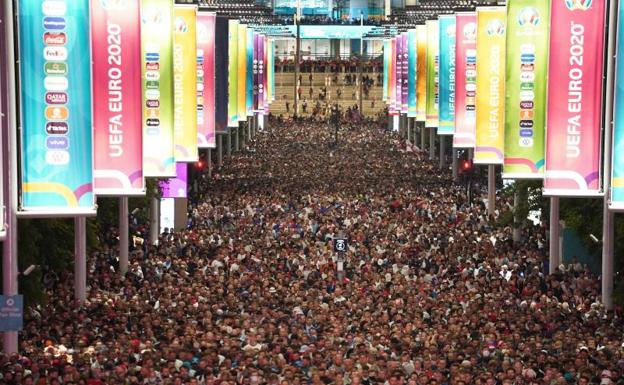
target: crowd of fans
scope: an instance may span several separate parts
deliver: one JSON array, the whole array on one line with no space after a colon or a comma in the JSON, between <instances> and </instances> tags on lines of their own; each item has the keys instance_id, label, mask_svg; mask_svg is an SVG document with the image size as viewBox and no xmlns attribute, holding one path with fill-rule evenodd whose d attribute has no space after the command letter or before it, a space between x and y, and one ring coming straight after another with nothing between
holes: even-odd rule
<instances>
[{"instance_id":1,"label":"crowd of fans","mask_svg":"<svg viewBox=\"0 0 624 385\"><path fill-rule=\"evenodd\" d=\"M359 61L356 57L351 59L309 59L300 61L300 72L305 73L354 73L358 72ZM383 69L383 62L378 59L370 59L363 62L362 72L367 73L382 73ZM275 64L277 72L294 72L295 70L294 65L295 61L291 59L282 59L280 60L276 60Z\"/></svg>"},{"instance_id":2,"label":"crowd of fans","mask_svg":"<svg viewBox=\"0 0 624 385\"><path fill-rule=\"evenodd\" d=\"M560 267L554 275L545 274L545 228L538 226L525 227L523 243L513 244L511 228L498 226L479 204L469 206L463 190L452 183L450 173L414 156L397 135L372 122L334 127L303 120L273 123L247 149L233 156L211 180L204 174L189 209L189 229L162 233L157 245L135 250L125 278L116 273L115 246L93 254L88 265L88 300L82 304L74 302L70 273L49 284L46 304L32 311L20 336L20 354L0 357L1 384L116 384L282 385L313 384L363 385L570 384L623 384L624 367L623 324L617 313L605 312L599 300L599 281L580 263ZM339 236L349 239L343 271L340 275L332 241ZM510 202L500 196L498 216L509 210Z\"/></svg>"}]
</instances>

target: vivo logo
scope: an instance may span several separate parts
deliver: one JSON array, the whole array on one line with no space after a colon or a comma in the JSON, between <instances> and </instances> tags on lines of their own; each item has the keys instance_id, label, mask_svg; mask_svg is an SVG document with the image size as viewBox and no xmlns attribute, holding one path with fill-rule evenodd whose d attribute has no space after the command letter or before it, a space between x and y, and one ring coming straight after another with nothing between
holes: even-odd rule
<instances>
[{"instance_id":1,"label":"vivo logo","mask_svg":"<svg viewBox=\"0 0 624 385\"><path fill-rule=\"evenodd\" d=\"M46 148L50 150L65 150L69 148L69 140L67 137L61 136L55 136L51 137L46 138Z\"/></svg>"}]
</instances>

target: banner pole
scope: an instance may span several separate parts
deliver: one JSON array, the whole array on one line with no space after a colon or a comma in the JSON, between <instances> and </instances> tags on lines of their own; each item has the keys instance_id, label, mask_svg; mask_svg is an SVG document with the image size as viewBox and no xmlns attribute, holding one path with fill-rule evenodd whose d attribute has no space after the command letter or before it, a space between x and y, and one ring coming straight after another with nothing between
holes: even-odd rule
<instances>
[{"instance_id":1,"label":"banner pole","mask_svg":"<svg viewBox=\"0 0 624 385\"><path fill-rule=\"evenodd\" d=\"M210 178L212 178L212 149L210 148L208 148L207 154L207 158L208 176Z\"/></svg>"},{"instance_id":2,"label":"banner pole","mask_svg":"<svg viewBox=\"0 0 624 385\"><path fill-rule=\"evenodd\" d=\"M458 182L459 181L458 172L458 150L454 148L452 148L452 177L454 182Z\"/></svg>"},{"instance_id":3,"label":"banner pole","mask_svg":"<svg viewBox=\"0 0 624 385\"><path fill-rule=\"evenodd\" d=\"M128 207L128 197L124 196L119 198L119 274L123 277L127 273L128 269L129 240L129 226L128 222L129 218Z\"/></svg>"},{"instance_id":4,"label":"banner pole","mask_svg":"<svg viewBox=\"0 0 624 385\"><path fill-rule=\"evenodd\" d=\"M229 158L231 156L232 152L232 136L234 129L229 127L226 140L226 154Z\"/></svg>"},{"instance_id":5,"label":"banner pole","mask_svg":"<svg viewBox=\"0 0 624 385\"><path fill-rule=\"evenodd\" d=\"M496 178L495 169L495 165L488 165L488 206L487 208L488 212L488 216L492 217L495 215L496 203L496 184L495 182Z\"/></svg>"},{"instance_id":6,"label":"banner pole","mask_svg":"<svg viewBox=\"0 0 624 385\"><path fill-rule=\"evenodd\" d=\"M561 262L560 250L559 246L560 230L559 221L560 223L560 198L556 196L550 197L550 220L549 243L549 274L553 274Z\"/></svg>"},{"instance_id":7,"label":"banner pole","mask_svg":"<svg viewBox=\"0 0 624 385\"><path fill-rule=\"evenodd\" d=\"M86 217L82 216L74 217L75 234L74 255L75 259L74 274L74 288L75 300L82 303L86 298Z\"/></svg>"},{"instance_id":8,"label":"banner pole","mask_svg":"<svg viewBox=\"0 0 624 385\"><path fill-rule=\"evenodd\" d=\"M608 43L607 58L606 89L605 106L604 153L603 180L604 178L603 220L603 237L601 283L601 295L603 304L607 310L613 310L614 266L614 212L609 209L610 194L612 149L613 115L615 72L615 63L617 32L618 2L613 0L609 2L607 45Z\"/></svg>"},{"instance_id":9,"label":"banner pole","mask_svg":"<svg viewBox=\"0 0 624 385\"><path fill-rule=\"evenodd\" d=\"M443 170L446 166L446 155L445 157L446 149L446 140L445 136L439 136L440 147L439 158L440 156L439 163L439 168Z\"/></svg>"},{"instance_id":10,"label":"banner pole","mask_svg":"<svg viewBox=\"0 0 624 385\"><path fill-rule=\"evenodd\" d=\"M429 159L434 161L435 157L435 133L433 128L426 128L429 132Z\"/></svg>"},{"instance_id":11,"label":"banner pole","mask_svg":"<svg viewBox=\"0 0 624 385\"><path fill-rule=\"evenodd\" d=\"M160 230L159 226L160 216L160 200L156 197L151 198L150 215L150 220L149 247L153 246L157 243Z\"/></svg>"},{"instance_id":12,"label":"banner pole","mask_svg":"<svg viewBox=\"0 0 624 385\"><path fill-rule=\"evenodd\" d=\"M3 277L3 295L18 295L18 230L17 209L18 195L17 150L17 115L15 61L14 52L14 40L13 1L4 1L5 45L6 52L1 52L0 54L5 55L7 64L7 82L8 110L5 115L8 119L8 129L5 136L6 152L5 174L7 183L5 200L6 208L6 237L3 243L3 259L2 263ZM14 353L18 351L18 331L3 332L3 349L5 353Z\"/></svg>"}]
</instances>

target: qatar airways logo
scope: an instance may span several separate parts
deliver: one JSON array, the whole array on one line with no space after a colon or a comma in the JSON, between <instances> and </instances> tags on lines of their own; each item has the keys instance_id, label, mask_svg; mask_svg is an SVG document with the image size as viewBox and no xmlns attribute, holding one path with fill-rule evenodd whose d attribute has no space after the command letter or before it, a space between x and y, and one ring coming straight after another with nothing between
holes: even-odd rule
<instances>
[{"instance_id":1,"label":"qatar airways logo","mask_svg":"<svg viewBox=\"0 0 624 385\"><path fill-rule=\"evenodd\" d=\"M586 11L587 10L591 7L593 0L564 0L567 8L572 11L578 10L582 11Z\"/></svg>"}]
</instances>

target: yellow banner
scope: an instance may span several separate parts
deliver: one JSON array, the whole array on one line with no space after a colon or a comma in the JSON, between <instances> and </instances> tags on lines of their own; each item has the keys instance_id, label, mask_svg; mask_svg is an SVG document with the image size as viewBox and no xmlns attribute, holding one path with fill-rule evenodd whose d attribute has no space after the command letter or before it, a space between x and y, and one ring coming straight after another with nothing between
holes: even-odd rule
<instances>
[{"instance_id":1,"label":"yellow banner","mask_svg":"<svg viewBox=\"0 0 624 385\"><path fill-rule=\"evenodd\" d=\"M246 102L246 73L247 51L247 26L244 24L239 24L238 27L238 79L237 106L238 106L237 113L239 121L246 121L247 117Z\"/></svg>"},{"instance_id":2,"label":"yellow banner","mask_svg":"<svg viewBox=\"0 0 624 385\"><path fill-rule=\"evenodd\" d=\"M506 14L504 7L477 9L477 59L476 81L477 85L476 98L476 146L474 156L474 162L478 164L503 164L505 104L505 90Z\"/></svg>"},{"instance_id":3,"label":"yellow banner","mask_svg":"<svg viewBox=\"0 0 624 385\"><path fill-rule=\"evenodd\" d=\"M417 25L417 114L416 121L426 121L427 79L427 25Z\"/></svg>"},{"instance_id":4,"label":"yellow banner","mask_svg":"<svg viewBox=\"0 0 624 385\"><path fill-rule=\"evenodd\" d=\"M174 53L173 57L174 63L173 67L174 81L174 127L175 161L180 162L195 162L198 158L197 127L197 105L196 101L197 85L197 77L196 68L197 64L196 47L196 17L197 7L188 5L176 5L174 9Z\"/></svg>"}]
</instances>

